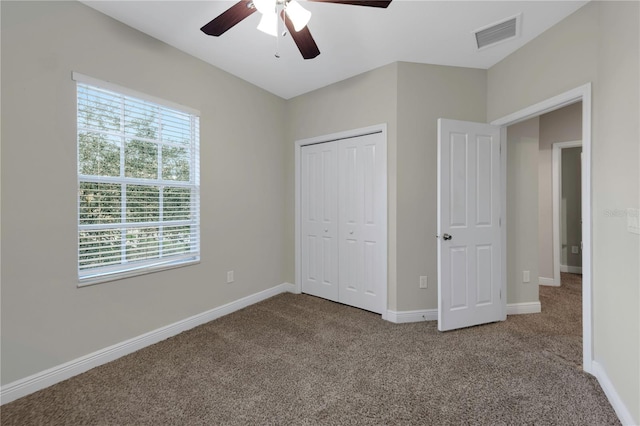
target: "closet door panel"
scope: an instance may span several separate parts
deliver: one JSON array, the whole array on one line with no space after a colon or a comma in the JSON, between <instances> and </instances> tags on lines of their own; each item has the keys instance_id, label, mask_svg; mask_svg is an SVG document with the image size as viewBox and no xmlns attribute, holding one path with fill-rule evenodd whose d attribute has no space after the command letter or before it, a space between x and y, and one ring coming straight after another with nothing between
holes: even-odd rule
<instances>
[{"instance_id":1,"label":"closet door panel","mask_svg":"<svg viewBox=\"0 0 640 426\"><path fill-rule=\"evenodd\" d=\"M384 221L386 214L386 156L381 153L381 134L372 134L341 141L338 148L339 170L339 262L339 302L378 313L385 309L383 293L386 289L386 228Z\"/></svg>"},{"instance_id":2,"label":"closet door panel","mask_svg":"<svg viewBox=\"0 0 640 426\"><path fill-rule=\"evenodd\" d=\"M337 142L330 142L302 147L301 189L302 203L301 207L302 229L302 263L301 267L302 291L309 294L338 302L339 293L338 282L338 179Z\"/></svg>"}]
</instances>

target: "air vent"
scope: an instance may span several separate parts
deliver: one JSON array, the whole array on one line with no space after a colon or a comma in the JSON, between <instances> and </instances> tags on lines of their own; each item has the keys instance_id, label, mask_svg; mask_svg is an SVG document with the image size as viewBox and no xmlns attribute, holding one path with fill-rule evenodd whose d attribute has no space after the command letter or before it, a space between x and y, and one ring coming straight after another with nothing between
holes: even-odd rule
<instances>
[{"instance_id":1,"label":"air vent","mask_svg":"<svg viewBox=\"0 0 640 426\"><path fill-rule=\"evenodd\" d=\"M477 48L482 49L516 37L519 35L520 19L521 14L516 16L476 31L475 34Z\"/></svg>"}]
</instances>

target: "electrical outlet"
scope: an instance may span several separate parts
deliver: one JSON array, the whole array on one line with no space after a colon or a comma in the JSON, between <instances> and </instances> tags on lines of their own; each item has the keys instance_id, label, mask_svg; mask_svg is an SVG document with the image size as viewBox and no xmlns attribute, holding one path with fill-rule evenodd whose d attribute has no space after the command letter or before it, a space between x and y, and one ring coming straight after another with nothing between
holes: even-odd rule
<instances>
[{"instance_id":1,"label":"electrical outlet","mask_svg":"<svg viewBox=\"0 0 640 426\"><path fill-rule=\"evenodd\" d=\"M234 271L232 270L227 272L227 283L231 283L234 282Z\"/></svg>"},{"instance_id":2,"label":"electrical outlet","mask_svg":"<svg viewBox=\"0 0 640 426\"><path fill-rule=\"evenodd\" d=\"M571 246L571 253L574 254L578 254L579 252L579 247L577 246Z\"/></svg>"},{"instance_id":3,"label":"electrical outlet","mask_svg":"<svg viewBox=\"0 0 640 426\"><path fill-rule=\"evenodd\" d=\"M419 284L419 288L423 289L427 289L428 287L428 281L427 276L420 276Z\"/></svg>"},{"instance_id":4,"label":"electrical outlet","mask_svg":"<svg viewBox=\"0 0 640 426\"><path fill-rule=\"evenodd\" d=\"M523 282L525 283L529 283L530 281L530 271L526 270L528 271L523 271Z\"/></svg>"}]
</instances>

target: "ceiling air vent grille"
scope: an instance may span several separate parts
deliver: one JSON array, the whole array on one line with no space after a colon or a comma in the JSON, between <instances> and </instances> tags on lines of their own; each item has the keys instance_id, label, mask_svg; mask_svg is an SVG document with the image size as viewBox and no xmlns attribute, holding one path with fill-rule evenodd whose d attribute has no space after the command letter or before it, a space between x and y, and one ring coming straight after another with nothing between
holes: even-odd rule
<instances>
[{"instance_id":1,"label":"ceiling air vent grille","mask_svg":"<svg viewBox=\"0 0 640 426\"><path fill-rule=\"evenodd\" d=\"M514 38L519 34L519 16L517 16L482 29L475 32L475 36L478 49L481 49L509 39Z\"/></svg>"}]
</instances>

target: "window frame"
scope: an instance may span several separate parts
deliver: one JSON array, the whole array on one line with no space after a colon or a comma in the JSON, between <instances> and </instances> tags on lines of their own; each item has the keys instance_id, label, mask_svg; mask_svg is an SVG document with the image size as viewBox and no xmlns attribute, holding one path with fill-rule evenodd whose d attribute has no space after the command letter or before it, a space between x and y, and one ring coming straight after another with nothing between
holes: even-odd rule
<instances>
[{"instance_id":1,"label":"window frame","mask_svg":"<svg viewBox=\"0 0 640 426\"><path fill-rule=\"evenodd\" d=\"M78 195L76 199L77 225L77 252L76 265L78 276L78 287L82 287L191 265L200 263L201 243L200 208L200 166L199 127L200 111L126 88L116 84L84 75L73 71L72 78L76 83L75 99L76 103L76 170ZM113 92L119 96L132 98L189 115L191 130L189 168L190 173L189 181L165 180L160 176L155 179L138 178L124 176L126 170L122 169L119 176L86 175L81 173L80 160L79 84ZM158 188L159 192L163 193L165 187L176 188L181 187L190 189L191 218L172 222L163 220L165 209L161 201L165 195L159 195L159 220L135 222L123 219L113 224L97 224L88 228L119 229L124 234L128 228L141 228L155 226L162 228L174 226L187 225L196 227L190 232L195 241L191 243L189 252L164 257L160 256L152 259L137 260L82 270L81 265L81 249L80 232L87 227L81 223L81 184L86 183L107 183L121 185L121 199L126 199L126 195L122 193L128 185L141 185ZM159 139L150 141L155 143L160 152L164 146L173 146L173 143ZM124 127L121 131L121 143L128 143ZM126 251L126 237L118 244ZM124 157L122 147L120 155L121 167ZM163 240L159 240L158 246L161 253ZM108 135L109 130L102 133Z\"/></svg>"}]
</instances>

